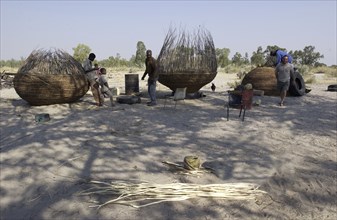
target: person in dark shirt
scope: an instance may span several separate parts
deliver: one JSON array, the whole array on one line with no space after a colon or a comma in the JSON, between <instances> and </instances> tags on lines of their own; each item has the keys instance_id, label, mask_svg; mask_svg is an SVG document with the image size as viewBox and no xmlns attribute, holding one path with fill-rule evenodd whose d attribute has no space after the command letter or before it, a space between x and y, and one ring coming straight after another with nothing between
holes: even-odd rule
<instances>
[{"instance_id":1,"label":"person in dark shirt","mask_svg":"<svg viewBox=\"0 0 337 220\"><path fill-rule=\"evenodd\" d=\"M272 51L270 52L270 56L276 56L276 63L275 61L274 66L277 66L280 62L281 64L282 57L287 56L288 58L288 62L291 63L292 63L293 58L286 52L281 50L276 49L278 50Z\"/></svg>"},{"instance_id":2,"label":"person in dark shirt","mask_svg":"<svg viewBox=\"0 0 337 220\"><path fill-rule=\"evenodd\" d=\"M146 68L144 73L141 79L144 80L146 75L148 74L148 93L150 97L150 102L147 103L148 106L153 106L157 104L156 97L156 85L158 78L157 68L156 61L152 56L152 52L151 50L147 50L146 53L146 57L147 57L145 61Z\"/></svg>"}]
</instances>

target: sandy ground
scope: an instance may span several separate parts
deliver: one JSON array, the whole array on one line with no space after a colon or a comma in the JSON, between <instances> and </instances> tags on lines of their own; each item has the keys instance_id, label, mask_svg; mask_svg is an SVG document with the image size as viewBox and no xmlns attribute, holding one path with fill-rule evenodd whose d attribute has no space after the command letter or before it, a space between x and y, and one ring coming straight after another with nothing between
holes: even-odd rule
<instances>
[{"instance_id":1,"label":"sandy ground","mask_svg":"<svg viewBox=\"0 0 337 220\"><path fill-rule=\"evenodd\" d=\"M287 97L285 107L277 107L278 97L257 96L253 99L261 99L262 103L247 111L244 123L238 118L239 110L231 108L228 122L224 105L228 98L226 92L229 88L227 83L236 77L232 74L218 74L214 81L217 86L216 92L210 92L210 85L201 88L206 97L199 99L189 99L179 103L176 109L163 107L164 95L171 93L163 84L158 86L159 106L147 107L146 81L140 81L140 88L143 93L142 103L133 105L117 104L117 110L113 111L108 106L99 108L93 107L93 98L89 92L77 103L34 107L30 106L18 96L13 88L1 90L1 130L1 160L0 191L1 219L198 219L336 219L337 157L336 143L337 93L326 91L328 83L319 83L311 85L312 91L301 97ZM90 207L92 200L105 201L108 197L82 196L78 193L89 187L88 180L138 180L161 184L170 183L195 183L199 184L248 183L256 184L267 193L252 200L232 200L205 198L163 203L138 209L116 204L106 206L99 210ZM186 155L198 155L204 164L214 169L216 174L204 174L200 176L174 174L161 161L181 162ZM110 85L124 88L124 74L115 74L110 80ZM52 120L42 123L35 123L35 114L49 113ZM329 83L336 83L335 79Z\"/></svg>"}]
</instances>

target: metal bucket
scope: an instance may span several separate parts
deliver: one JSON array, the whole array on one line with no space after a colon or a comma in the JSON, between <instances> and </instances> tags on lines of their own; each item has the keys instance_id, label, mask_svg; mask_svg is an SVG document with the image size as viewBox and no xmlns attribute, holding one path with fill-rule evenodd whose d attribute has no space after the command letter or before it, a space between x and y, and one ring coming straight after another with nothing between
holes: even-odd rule
<instances>
[{"instance_id":1,"label":"metal bucket","mask_svg":"<svg viewBox=\"0 0 337 220\"><path fill-rule=\"evenodd\" d=\"M127 95L131 95L135 93L139 93L139 78L138 74L125 74L125 94Z\"/></svg>"}]
</instances>

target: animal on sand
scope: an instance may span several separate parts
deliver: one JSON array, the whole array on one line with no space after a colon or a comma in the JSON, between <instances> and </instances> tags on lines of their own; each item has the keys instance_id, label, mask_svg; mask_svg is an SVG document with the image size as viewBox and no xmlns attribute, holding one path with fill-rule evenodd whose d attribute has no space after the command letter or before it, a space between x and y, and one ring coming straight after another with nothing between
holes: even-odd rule
<instances>
[{"instance_id":1,"label":"animal on sand","mask_svg":"<svg viewBox=\"0 0 337 220\"><path fill-rule=\"evenodd\" d=\"M211 88L213 92L215 91L216 87L214 83L212 83Z\"/></svg>"}]
</instances>

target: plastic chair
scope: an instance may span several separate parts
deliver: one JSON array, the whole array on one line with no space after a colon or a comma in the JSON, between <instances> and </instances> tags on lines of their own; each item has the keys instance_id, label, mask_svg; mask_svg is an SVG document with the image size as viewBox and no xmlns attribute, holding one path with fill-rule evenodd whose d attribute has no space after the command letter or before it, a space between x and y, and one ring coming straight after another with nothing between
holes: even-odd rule
<instances>
[{"instance_id":1,"label":"plastic chair","mask_svg":"<svg viewBox=\"0 0 337 220\"><path fill-rule=\"evenodd\" d=\"M227 112L227 121L229 121L229 108L232 107L236 108L240 108L239 118L242 115L242 121L244 121L246 110L252 108L253 98L253 90L244 90L242 91L228 91L228 95ZM243 114L242 114L242 110L243 110Z\"/></svg>"},{"instance_id":2,"label":"plastic chair","mask_svg":"<svg viewBox=\"0 0 337 220\"><path fill-rule=\"evenodd\" d=\"M176 89L173 96L165 96L164 108L166 107L166 103L167 99L172 99L174 102L175 100L175 104L174 108L176 108L177 102L182 100L183 101L185 100L186 96L186 90L187 88L185 87L183 88L176 88Z\"/></svg>"}]
</instances>

